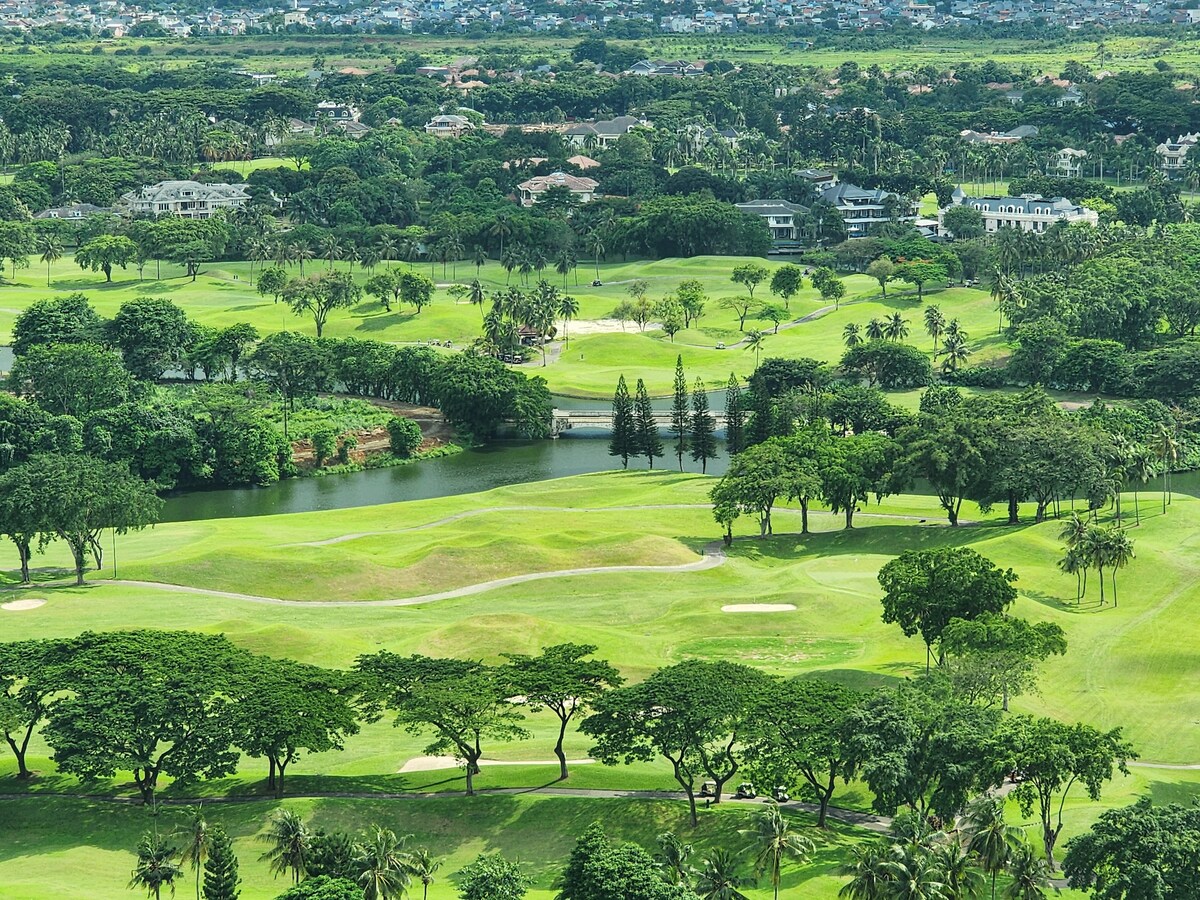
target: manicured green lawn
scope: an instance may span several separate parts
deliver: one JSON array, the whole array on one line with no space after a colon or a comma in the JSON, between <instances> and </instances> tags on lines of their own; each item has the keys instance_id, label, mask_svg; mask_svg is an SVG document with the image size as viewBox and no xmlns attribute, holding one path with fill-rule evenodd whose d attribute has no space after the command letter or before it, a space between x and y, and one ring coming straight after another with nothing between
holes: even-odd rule
<instances>
[{"instance_id":1,"label":"manicured green lawn","mask_svg":"<svg viewBox=\"0 0 1200 900\"><path fill-rule=\"evenodd\" d=\"M852 533L840 530L840 516L814 513L815 534L800 538L796 510L777 510L773 539L756 540L754 523L739 520L737 541L725 566L692 573L608 573L538 581L411 607L260 605L227 598L105 583L99 574L85 589L38 587L5 596L46 598L38 610L0 613L5 639L135 627L184 628L222 634L252 650L339 667L378 649L498 660L503 652L530 652L559 641L591 641L631 679L683 658L736 659L785 675L816 672L859 685L886 685L919 672L925 659L919 642L880 622L875 572L891 556L907 548L966 543L1020 575L1017 614L1061 623L1071 644L1068 656L1045 664L1041 696L1020 698L1017 709L1124 728L1145 760L1173 763L1200 762L1200 698L1192 688L1200 674L1200 659L1186 650L1199 638L1200 501L1180 495L1164 517L1154 496L1142 496L1143 524L1132 531L1138 557L1120 579L1120 607L1073 604L1074 583L1056 571L1058 523L1005 527L997 515L964 509L964 518L981 524L948 529L932 498L907 494L863 510ZM503 488L477 495L299 515L171 524L118 540L122 577L306 599L400 596L427 588L574 565L663 564L690 559L719 532L701 504L711 479L668 472L591 475ZM520 855L538 876L537 900L549 900L551 878L574 838L593 819L648 844L662 827L680 827L681 805L643 801L604 801L527 795L435 800L288 800L320 824L358 829L380 820L448 857L446 876L485 848ZM148 819L139 808L46 797L0 800L0 898L123 897L132 847ZM292 793L461 790L457 769L400 773L405 762L422 754L425 740L394 728L385 719L349 739L345 751L303 758L288 777ZM530 716L531 741L486 747L486 756L527 764L484 767L479 787L534 787L552 782L552 720ZM1068 833L1078 833L1103 809L1147 792L1161 800L1196 796L1198 773L1139 768L1113 785L1099 804L1076 798L1068 804ZM275 802L265 800L211 807L238 837L248 900L266 900L281 886L270 883L251 840ZM582 789L671 789L668 769L657 763L618 768L576 763L569 785ZM55 774L45 746L35 740L30 763L44 775L30 786L16 783L8 757L0 757L0 793L82 791L73 779ZM824 851L814 867L790 875L797 897L833 897L838 881L828 874L834 851ZM236 776L192 789L200 797L262 792L263 765L247 759ZM737 844L740 811L706 814L699 840ZM724 614L723 604L747 601L796 604L795 613ZM859 785L840 788L837 803L862 808L868 801ZM587 740L573 733L566 746L569 759L586 758ZM302 545L363 532L382 532L320 547ZM87 790L130 792L124 777ZM56 549L38 562L52 569L67 562ZM514 506L554 507L558 510L498 512ZM430 896L452 896L446 880ZM683 505L671 510L614 507Z\"/></svg>"}]
</instances>

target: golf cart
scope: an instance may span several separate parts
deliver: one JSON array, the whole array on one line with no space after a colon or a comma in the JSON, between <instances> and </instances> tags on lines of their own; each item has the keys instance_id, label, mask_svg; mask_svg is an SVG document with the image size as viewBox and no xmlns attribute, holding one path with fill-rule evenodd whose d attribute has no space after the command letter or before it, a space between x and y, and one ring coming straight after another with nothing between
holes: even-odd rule
<instances>
[{"instance_id":1,"label":"golf cart","mask_svg":"<svg viewBox=\"0 0 1200 900\"><path fill-rule=\"evenodd\" d=\"M755 799L758 795L753 783L749 782L743 782L738 785L737 790L734 796L735 799Z\"/></svg>"},{"instance_id":2,"label":"golf cart","mask_svg":"<svg viewBox=\"0 0 1200 900\"><path fill-rule=\"evenodd\" d=\"M709 780L702 783L699 796L703 798L708 798L715 797L716 791L716 782Z\"/></svg>"},{"instance_id":3,"label":"golf cart","mask_svg":"<svg viewBox=\"0 0 1200 900\"><path fill-rule=\"evenodd\" d=\"M785 787L786 786L779 785L775 788L773 796L774 802L781 804L788 803L791 799Z\"/></svg>"}]
</instances>

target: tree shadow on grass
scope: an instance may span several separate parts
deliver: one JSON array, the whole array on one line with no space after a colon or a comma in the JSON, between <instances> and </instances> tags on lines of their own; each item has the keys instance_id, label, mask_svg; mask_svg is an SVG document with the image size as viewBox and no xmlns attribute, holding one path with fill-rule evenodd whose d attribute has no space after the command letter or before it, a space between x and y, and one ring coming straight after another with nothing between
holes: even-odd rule
<instances>
[{"instance_id":1,"label":"tree shadow on grass","mask_svg":"<svg viewBox=\"0 0 1200 900\"><path fill-rule=\"evenodd\" d=\"M766 538L745 537L737 539L729 552L730 557L784 560L821 556L873 554L891 557L907 550L967 546L998 533L1000 526L921 527L915 521L902 524L877 524L829 532L814 532L807 535L796 533L776 534Z\"/></svg>"},{"instance_id":2,"label":"tree shadow on grass","mask_svg":"<svg viewBox=\"0 0 1200 900\"><path fill-rule=\"evenodd\" d=\"M376 310L372 310L368 313L363 313L363 318L355 327L354 331L371 332L378 332L413 321L417 314L413 312L402 312L380 313Z\"/></svg>"},{"instance_id":3,"label":"tree shadow on grass","mask_svg":"<svg viewBox=\"0 0 1200 900\"><path fill-rule=\"evenodd\" d=\"M1019 594L1043 606L1064 612L1075 613L1093 612L1098 605L1098 600L1093 604L1086 601L1080 604L1076 604L1073 599L1069 600L1042 591L1025 589L1020 589Z\"/></svg>"}]
</instances>

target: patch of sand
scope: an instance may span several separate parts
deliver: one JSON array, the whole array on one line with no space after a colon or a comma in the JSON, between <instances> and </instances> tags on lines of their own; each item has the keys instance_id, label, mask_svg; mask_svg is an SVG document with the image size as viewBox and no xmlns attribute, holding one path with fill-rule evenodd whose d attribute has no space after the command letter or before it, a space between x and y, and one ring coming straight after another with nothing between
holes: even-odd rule
<instances>
[{"instance_id":1,"label":"patch of sand","mask_svg":"<svg viewBox=\"0 0 1200 900\"><path fill-rule=\"evenodd\" d=\"M8 611L28 611L43 606L46 602L44 599L30 598L20 600L12 601L0 605L0 609Z\"/></svg>"},{"instance_id":2,"label":"patch of sand","mask_svg":"<svg viewBox=\"0 0 1200 900\"><path fill-rule=\"evenodd\" d=\"M635 334L639 333L636 324L628 321L624 323L614 318L603 318L595 320L574 320L569 323L568 334L573 337L585 335L622 332ZM661 330L661 324L651 322L646 325L646 331Z\"/></svg>"},{"instance_id":3,"label":"patch of sand","mask_svg":"<svg viewBox=\"0 0 1200 900\"><path fill-rule=\"evenodd\" d=\"M796 606L792 604L731 604L722 607L722 611L728 613L757 613L780 612L796 611Z\"/></svg>"},{"instance_id":4,"label":"patch of sand","mask_svg":"<svg viewBox=\"0 0 1200 900\"><path fill-rule=\"evenodd\" d=\"M461 768L461 763L452 756L419 756L409 760L399 769L399 773L409 773ZM500 760L480 759L480 767L498 766L557 765L558 759L546 760ZM594 763L592 759L567 760L569 765L582 765Z\"/></svg>"}]
</instances>

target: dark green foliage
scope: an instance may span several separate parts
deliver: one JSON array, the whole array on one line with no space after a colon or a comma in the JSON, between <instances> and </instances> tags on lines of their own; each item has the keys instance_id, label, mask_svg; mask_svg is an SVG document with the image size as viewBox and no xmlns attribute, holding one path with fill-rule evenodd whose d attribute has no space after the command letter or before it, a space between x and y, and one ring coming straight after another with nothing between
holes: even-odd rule
<instances>
[{"instance_id":1,"label":"dark green foliage","mask_svg":"<svg viewBox=\"0 0 1200 900\"><path fill-rule=\"evenodd\" d=\"M897 341L885 340L870 340L850 348L845 352L840 363L841 370L849 377L867 380L869 386L878 386L885 390L903 390L928 385L932 379L928 356L918 348Z\"/></svg>"},{"instance_id":2,"label":"dark green foliage","mask_svg":"<svg viewBox=\"0 0 1200 900\"><path fill-rule=\"evenodd\" d=\"M451 356L442 363L434 377L434 388L440 408L448 421L477 440L486 440L494 437L503 423L510 421L521 435L531 438L546 437L549 433L551 410L550 394L542 377L529 378L508 368L498 360L469 351Z\"/></svg>"},{"instance_id":3,"label":"dark green foliage","mask_svg":"<svg viewBox=\"0 0 1200 900\"><path fill-rule=\"evenodd\" d=\"M612 434L609 444L609 455L621 457L623 468L627 468L629 457L637 454L637 444L635 432L634 411L633 401L629 394L624 375L619 377L612 404Z\"/></svg>"},{"instance_id":4,"label":"dark green foliage","mask_svg":"<svg viewBox=\"0 0 1200 900\"><path fill-rule=\"evenodd\" d=\"M638 378L634 406L634 445L638 454L646 456L650 468L653 468L655 458L660 458L663 454L663 447L651 402L643 380Z\"/></svg>"},{"instance_id":5,"label":"dark green foliage","mask_svg":"<svg viewBox=\"0 0 1200 900\"><path fill-rule=\"evenodd\" d=\"M240 879L238 872L238 861L229 838L223 827L218 824L212 827L209 833L208 859L205 863L202 897L206 900L238 900Z\"/></svg>"},{"instance_id":6,"label":"dark green foliage","mask_svg":"<svg viewBox=\"0 0 1200 900\"><path fill-rule=\"evenodd\" d=\"M692 390L692 409L689 421L689 438L692 461L701 463L702 473L706 472L708 460L716 457L715 420L709 410L709 403L704 383L698 378Z\"/></svg>"},{"instance_id":7,"label":"dark green foliage","mask_svg":"<svg viewBox=\"0 0 1200 900\"><path fill-rule=\"evenodd\" d=\"M420 446L422 439L422 433L419 425L411 419L400 416L394 416L388 423L387 427L392 453L399 457L411 457Z\"/></svg>"},{"instance_id":8,"label":"dark green foliage","mask_svg":"<svg viewBox=\"0 0 1200 900\"><path fill-rule=\"evenodd\" d=\"M331 877L327 875L320 875L306 879L281 895L275 900L363 900L364 895L362 890L352 879L344 877Z\"/></svg>"}]
</instances>

